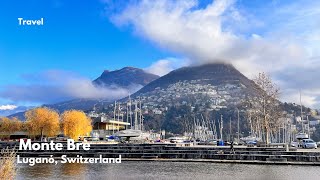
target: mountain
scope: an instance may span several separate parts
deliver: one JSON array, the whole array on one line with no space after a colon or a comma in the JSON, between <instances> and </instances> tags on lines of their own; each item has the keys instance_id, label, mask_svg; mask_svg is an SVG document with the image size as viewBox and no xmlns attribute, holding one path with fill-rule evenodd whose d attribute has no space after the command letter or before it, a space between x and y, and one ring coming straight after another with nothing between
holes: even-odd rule
<instances>
[{"instance_id":1,"label":"mountain","mask_svg":"<svg viewBox=\"0 0 320 180\"><path fill-rule=\"evenodd\" d=\"M215 86L228 85L226 84L241 85L246 91L250 91L250 93L255 93L256 86L254 82L246 77L236 69L235 69L233 65L229 64L219 63L214 64L207 64L199 66L184 67L173 71L162 77L150 83L137 92L136 95L145 93L153 91L157 88L164 89L168 88L171 85L178 83L185 82L193 84L206 85Z\"/></svg>"},{"instance_id":2,"label":"mountain","mask_svg":"<svg viewBox=\"0 0 320 180\"><path fill-rule=\"evenodd\" d=\"M52 104L46 104L42 105L53 109L59 110L57 111L62 112L64 112L62 111L73 109L84 110L88 110L93 108L95 104L100 103L107 102L109 102L102 99L76 99L68 101Z\"/></svg>"},{"instance_id":3,"label":"mountain","mask_svg":"<svg viewBox=\"0 0 320 180\"><path fill-rule=\"evenodd\" d=\"M93 81L94 84L100 86L106 86L108 87L113 86L125 88L129 87L133 85L139 85L144 86L156 79L160 77L159 76L145 72L144 70L132 67L125 67L119 70L111 71L106 70L102 73L100 77L99 77Z\"/></svg>"},{"instance_id":4,"label":"mountain","mask_svg":"<svg viewBox=\"0 0 320 180\"><path fill-rule=\"evenodd\" d=\"M91 110L95 105L96 104L102 104L105 102L109 104L109 102L107 101L96 99L74 99L76 100L72 100L58 103L54 104L47 104L41 105L47 107L54 109L60 112L62 112L66 110L75 109L87 111L85 110ZM23 121L25 119L24 115L26 110L34 108L36 107L30 107L30 108L19 111L14 112L6 114L5 116L12 117L16 117L21 120Z\"/></svg>"},{"instance_id":5,"label":"mountain","mask_svg":"<svg viewBox=\"0 0 320 180\"><path fill-rule=\"evenodd\" d=\"M218 63L220 64L207 64L199 66L185 67L175 70L162 77L150 83L132 95L133 98L140 97L145 102L146 106L154 108L157 107L161 109L166 109L171 106L188 105L194 108L198 107L204 110L217 110L225 108L229 108L238 104L249 96L253 97L257 95L259 89L255 83L246 77L230 64Z\"/></svg>"},{"instance_id":6,"label":"mountain","mask_svg":"<svg viewBox=\"0 0 320 180\"><path fill-rule=\"evenodd\" d=\"M33 108L33 106L17 106L17 107L9 109L0 109L0 117L3 116L7 116L13 114L20 113L18 112L23 112L29 109Z\"/></svg>"},{"instance_id":7,"label":"mountain","mask_svg":"<svg viewBox=\"0 0 320 180\"><path fill-rule=\"evenodd\" d=\"M131 96L133 101L140 99L142 103L142 109L144 113L145 125L146 129L165 129L172 132L178 133L182 133L186 123L193 124L194 117L201 118L201 115L207 115L212 119L220 119L220 114L227 118L236 115L235 111L239 105L249 97L256 97L260 90L254 82L246 77L233 66L230 64L217 63L215 64L208 64L197 66L184 67L173 71L149 83ZM98 108L102 111L108 110L112 116L114 105L110 105ZM124 98L122 102L126 102L129 98ZM125 103L121 109L126 109ZM236 119L236 117L231 118Z\"/></svg>"},{"instance_id":8,"label":"mountain","mask_svg":"<svg viewBox=\"0 0 320 180\"><path fill-rule=\"evenodd\" d=\"M96 79L92 82L94 85L99 86L111 88L122 88L126 89L135 90L139 87L142 87L154 80L160 77L153 74L148 73L141 69L132 67L125 67L119 70L111 71L105 70L101 75L101 76ZM77 109L87 111L85 110L90 110L97 104L101 105L108 104L113 100L107 99L109 100L103 99L76 99L52 104L48 104L42 105L50 108L58 110L60 112L71 109ZM24 119L23 114L24 116L24 111L17 113L11 113L10 117L16 116L19 118ZM10 113L6 114L9 115Z\"/></svg>"},{"instance_id":9,"label":"mountain","mask_svg":"<svg viewBox=\"0 0 320 180\"><path fill-rule=\"evenodd\" d=\"M248 124L248 117L246 103L248 99L253 100L257 100L261 95L261 89L251 80L246 77L233 66L229 64L218 63L220 64L207 64L198 66L184 67L173 71L153 81L132 95L133 102L140 99L142 103L142 110L145 121L144 125L146 129L163 129L175 133L182 133L189 129L196 123L204 122L206 118L220 128L222 122L224 127L229 130L232 125L231 132L237 132L237 121L239 112L240 126L241 132L245 135L249 135L250 128ZM300 107L293 104L283 103L279 101L280 108L283 114L288 118L294 119L295 112L299 112ZM307 113L311 111L303 106L303 111ZM121 108L126 110L126 105ZM112 111L112 104L109 111ZM127 102L127 98L122 101Z\"/></svg>"}]
</instances>

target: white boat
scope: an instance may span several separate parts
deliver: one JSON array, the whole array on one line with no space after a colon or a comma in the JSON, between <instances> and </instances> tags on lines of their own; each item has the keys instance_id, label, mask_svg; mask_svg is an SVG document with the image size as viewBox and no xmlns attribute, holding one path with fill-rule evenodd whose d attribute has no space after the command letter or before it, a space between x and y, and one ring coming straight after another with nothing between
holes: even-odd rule
<instances>
[{"instance_id":1,"label":"white boat","mask_svg":"<svg viewBox=\"0 0 320 180\"><path fill-rule=\"evenodd\" d=\"M307 133L299 133L296 135L296 139L308 139L309 137Z\"/></svg>"},{"instance_id":2,"label":"white boat","mask_svg":"<svg viewBox=\"0 0 320 180\"><path fill-rule=\"evenodd\" d=\"M249 136L241 138L240 139L240 140L247 143L247 142L260 141L261 141L261 138L260 138L253 136Z\"/></svg>"},{"instance_id":3,"label":"white boat","mask_svg":"<svg viewBox=\"0 0 320 180\"><path fill-rule=\"evenodd\" d=\"M142 135L142 131L140 130L126 129L128 130L123 130L116 133L115 132L115 136L120 137L138 137Z\"/></svg>"},{"instance_id":4,"label":"white boat","mask_svg":"<svg viewBox=\"0 0 320 180\"><path fill-rule=\"evenodd\" d=\"M131 141L141 141L150 140L150 134L149 132L145 132L140 130L127 129L127 130L120 131L114 134L114 136L121 138L126 138Z\"/></svg>"},{"instance_id":5,"label":"white boat","mask_svg":"<svg viewBox=\"0 0 320 180\"><path fill-rule=\"evenodd\" d=\"M182 143L186 140L188 139L185 137L170 137L169 140L171 143Z\"/></svg>"},{"instance_id":6,"label":"white boat","mask_svg":"<svg viewBox=\"0 0 320 180\"><path fill-rule=\"evenodd\" d=\"M135 137L131 137L130 140L133 141L141 141L150 140L150 133L146 132L141 132L140 136Z\"/></svg>"}]
</instances>

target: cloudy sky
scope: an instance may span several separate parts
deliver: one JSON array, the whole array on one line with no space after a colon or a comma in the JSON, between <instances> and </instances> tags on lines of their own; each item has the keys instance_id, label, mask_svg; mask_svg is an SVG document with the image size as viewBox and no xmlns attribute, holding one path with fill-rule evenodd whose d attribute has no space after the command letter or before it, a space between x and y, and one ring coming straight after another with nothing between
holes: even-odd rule
<instances>
[{"instance_id":1,"label":"cloudy sky","mask_svg":"<svg viewBox=\"0 0 320 180\"><path fill-rule=\"evenodd\" d=\"M167 0L138 0L120 1L116 0L78 1L64 1L54 0L45 2L38 0L27 2L14 0L1 2L0 11L0 21L4 23L4 28L0 28L0 106L11 108L15 105L50 103L72 98L120 96L128 92L125 90L113 91L109 89L98 89L92 86L90 81L100 75L104 69L114 70L126 66L135 66L162 75L181 66L201 64L215 62L226 62L234 64L240 71L250 78L262 71L269 73L282 90L281 100L293 102L299 102L299 90L301 90L303 104L315 108L320 108L320 83L318 79L320 64L320 1L308 0L201 0L181 0L177 1ZM34 19L45 17L45 23L44 27L22 27L17 25L17 17ZM73 89L77 89L77 93L72 93Z\"/></svg>"}]
</instances>

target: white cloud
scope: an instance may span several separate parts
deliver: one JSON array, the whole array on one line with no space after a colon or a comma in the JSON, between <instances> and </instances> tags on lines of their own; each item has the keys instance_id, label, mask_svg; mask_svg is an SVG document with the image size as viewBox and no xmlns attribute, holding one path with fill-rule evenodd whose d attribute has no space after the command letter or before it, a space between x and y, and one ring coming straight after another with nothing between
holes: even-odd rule
<instances>
[{"instance_id":1,"label":"white cloud","mask_svg":"<svg viewBox=\"0 0 320 180\"><path fill-rule=\"evenodd\" d=\"M261 14L257 14L251 13L250 9L244 9L234 0L216 0L205 6L199 6L197 0L188 1L186 0L177 1L163 0L142 0L131 3L123 9L115 13L110 16L111 20L118 26L124 26L128 25L133 28L134 32L140 36L149 40L162 48L191 60L191 64L199 64L217 62L222 61L231 63L247 76L251 78L260 71L264 71L270 73L275 80L281 84L281 88L285 94L295 89L289 88L299 83L298 79L304 79L304 83L310 83L319 72L312 72L316 64L319 68L319 61L311 60L320 55L318 43L314 43L319 41L318 29L320 29L320 25L314 20L320 18L320 3L315 1L296 1L288 4L272 3L264 9L259 9ZM305 92L310 106L315 107L315 105L320 104L317 100L320 95L320 83L313 82L314 89L308 88L304 85L300 84L301 89ZM163 69L167 69L169 62L156 62L153 66L164 66ZM286 71L296 72L287 76ZM292 102L296 98L287 98ZM296 78L298 73L301 78ZM166 72L159 72L163 74Z\"/></svg>"},{"instance_id":2,"label":"white cloud","mask_svg":"<svg viewBox=\"0 0 320 180\"><path fill-rule=\"evenodd\" d=\"M173 70L181 67L187 65L186 61L180 60L182 59L170 58L165 58L167 59L162 59L157 61L153 63L148 67L144 69L147 72L161 76L165 75L171 71Z\"/></svg>"},{"instance_id":3,"label":"white cloud","mask_svg":"<svg viewBox=\"0 0 320 180\"><path fill-rule=\"evenodd\" d=\"M13 105L8 105L10 104L6 105L0 105L0 110L13 110L17 108L17 106Z\"/></svg>"},{"instance_id":4,"label":"white cloud","mask_svg":"<svg viewBox=\"0 0 320 180\"><path fill-rule=\"evenodd\" d=\"M125 97L130 94L138 90L143 86L139 85L133 85L126 89L114 86L112 87L101 87L93 85L90 79L85 78L70 72L64 71L58 71L54 70L52 71L48 71L38 74L28 75L24 75L23 77L27 83L23 85L9 85L3 89L0 93L0 97L16 102L22 102L53 103L79 98L101 98L109 100L113 100Z\"/></svg>"},{"instance_id":5,"label":"white cloud","mask_svg":"<svg viewBox=\"0 0 320 180\"><path fill-rule=\"evenodd\" d=\"M315 94L311 92L306 91L302 91L301 94L301 104L307 107L311 107L315 105L319 105L316 98ZM296 104L300 104L300 94L299 89L287 89L285 93L282 94L282 99L287 102L295 102Z\"/></svg>"},{"instance_id":6,"label":"white cloud","mask_svg":"<svg viewBox=\"0 0 320 180\"><path fill-rule=\"evenodd\" d=\"M238 23L249 22L236 8L234 1L230 0L217 0L203 8L197 8L197 1L151 1L145 0L129 6L120 13L112 17L113 22L118 25L131 24L137 33L164 48L187 57L192 60L194 64L199 64L222 61L235 64L241 71L250 76L252 71L242 67L240 64L245 63L254 69L264 69L273 70L278 68L272 65L287 63L287 59L291 59L291 63L297 61L303 56L304 50L296 44L288 41L282 42L274 42L270 39L255 35L248 37L243 34L238 34L234 31L238 28L231 25Z\"/></svg>"}]
</instances>

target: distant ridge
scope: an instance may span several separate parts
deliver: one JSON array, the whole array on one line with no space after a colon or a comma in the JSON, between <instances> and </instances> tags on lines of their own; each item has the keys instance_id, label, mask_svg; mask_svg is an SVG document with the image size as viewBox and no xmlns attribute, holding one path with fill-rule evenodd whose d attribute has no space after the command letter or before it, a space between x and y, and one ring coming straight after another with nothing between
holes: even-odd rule
<instances>
[{"instance_id":1,"label":"distant ridge","mask_svg":"<svg viewBox=\"0 0 320 180\"><path fill-rule=\"evenodd\" d=\"M156 79L160 77L159 76L152 74L148 73L141 69L132 67L125 67L119 70L111 71L106 70L101 74L102 75L93 81L94 85L105 86L113 86L122 87L124 88L129 87L133 85L139 85L144 86Z\"/></svg>"},{"instance_id":2,"label":"distant ridge","mask_svg":"<svg viewBox=\"0 0 320 180\"><path fill-rule=\"evenodd\" d=\"M142 87L146 85L159 77L159 76L149 73L148 73L141 69L133 67L125 67L121 69L113 71L105 70L101 75L101 76L96 79L92 82L94 85L99 86L111 88L117 88L132 89L132 87ZM48 104L42 105L57 110L60 112L71 109L76 109L85 111L90 110L97 104L107 104L112 101L117 99L75 99L52 104ZM15 113L8 116L10 117L16 116L24 120L24 111L23 112Z\"/></svg>"}]
</instances>

